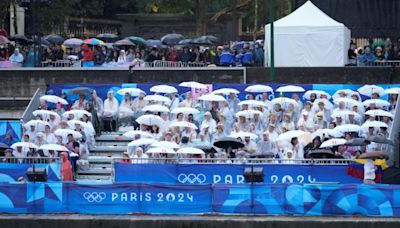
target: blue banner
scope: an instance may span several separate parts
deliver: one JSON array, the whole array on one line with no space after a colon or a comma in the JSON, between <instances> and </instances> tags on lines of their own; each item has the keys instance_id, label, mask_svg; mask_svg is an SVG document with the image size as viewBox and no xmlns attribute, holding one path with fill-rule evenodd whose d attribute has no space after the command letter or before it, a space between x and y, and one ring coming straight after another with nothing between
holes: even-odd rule
<instances>
[{"instance_id":1,"label":"blue banner","mask_svg":"<svg viewBox=\"0 0 400 228\"><path fill-rule=\"evenodd\" d=\"M71 182L47 183L0 183L0 213L71 213L94 214L125 214L136 213L169 214L214 213L241 214L294 215L319 216L350 216L354 215L377 216L400 216L400 185L366 185L362 184L336 185L306 184L302 185L294 184L263 184L225 185L221 184L213 185L195 185L191 186L173 185L146 185L130 183L105 184L80 184Z\"/></svg>"},{"instance_id":2,"label":"blue banner","mask_svg":"<svg viewBox=\"0 0 400 228\"><path fill-rule=\"evenodd\" d=\"M28 169L29 168L33 166L33 164L24 164L4 163L0 163L0 182L11 182L16 181L21 177L27 179L26 173ZM49 164L35 164L35 168L46 168L48 177L48 181L59 181L61 180L60 169L60 164L58 163L51 163Z\"/></svg>"},{"instance_id":3,"label":"blue banner","mask_svg":"<svg viewBox=\"0 0 400 228\"><path fill-rule=\"evenodd\" d=\"M9 146L10 146L14 143L22 141L21 140L21 136L22 132L21 125L21 121L16 121L0 120L0 142L4 143Z\"/></svg>"},{"instance_id":4,"label":"blue banner","mask_svg":"<svg viewBox=\"0 0 400 228\"><path fill-rule=\"evenodd\" d=\"M154 183L183 184L187 185L210 184L245 184L245 179L243 175L246 167L251 167L250 165L230 164L176 164L129 164L115 163L115 182ZM347 174L347 165L300 165L278 164L264 164L262 165L255 165L252 167L262 167L264 172L264 183L301 183L330 182L335 182L343 184L360 183L363 181L348 175Z\"/></svg>"}]
</instances>

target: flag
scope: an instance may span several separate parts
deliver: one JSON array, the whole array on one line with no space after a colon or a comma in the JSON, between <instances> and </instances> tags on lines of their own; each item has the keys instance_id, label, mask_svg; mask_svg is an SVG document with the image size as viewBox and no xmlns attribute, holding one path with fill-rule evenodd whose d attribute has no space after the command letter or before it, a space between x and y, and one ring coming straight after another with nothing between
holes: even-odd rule
<instances>
[{"instance_id":1,"label":"flag","mask_svg":"<svg viewBox=\"0 0 400 228\"><path fill-rule=\"evenodd\" d=\"M349 163L347 167L347 174L354 177L361 179L364 179L364 163L368 160L366 159L355 159L354 162ZM377 167L375 173L375 182L377 183L381 182L382 176L382 171L388 167L385 160L383 159L376 159L374 162L375 166Z\"/></svg>"}]
</instances>

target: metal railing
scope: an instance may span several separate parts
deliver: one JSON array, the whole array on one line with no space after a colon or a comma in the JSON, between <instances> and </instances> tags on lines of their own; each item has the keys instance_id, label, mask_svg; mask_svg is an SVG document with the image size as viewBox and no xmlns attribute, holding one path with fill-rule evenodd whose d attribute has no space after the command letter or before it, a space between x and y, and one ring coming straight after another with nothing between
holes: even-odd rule
<instances>
[{"instance_id":1,"label":"metal railing","mask_svg":"<svg viewBox=\"0 0 400 228\"><path fill-rule=\"evenodd\" d=\"M22 116L21 122L25 123L33 119L34 119L34 117L32 113L33 111L37 110L40 105L40 101L39 99L41 95L40 91L39 87L34 94L31 99Z\"/></svg>"},{"instance_id":2,"label":"metal railing","mask_svg":"<svg viewBox=\"0 0 400 228\"><path fill-rule=\"evenodd\" d=\"M0 163L22 164L43 164L56 163L60 163L61 161L62 160L58 157L51 158L49 157L23 157L19 158L13 157L0 157Z\"/></svg>"},{"instance_id":3,"label":"metal railing","mask_svg":"<svg viewBox=\"0 0 400 228\"><path fill-rule=\"evenodd\" d=\"M384 61L380 61L370 62L367 64L365 64L358 62L358 66L363 67L399 67L400 65L400 61L398 60L386 60Z\"/></svg>"},{"instance_id":4,"label":"metal railing","mask_svg":"<svg viewBox=\"0 0 400 228\"><path fill-rule=\"evenodd\" d=\"M244 159L234 158L235 159L227 158L138 158L140 159L135 158L127 159L121 157L117 157L112 159L113 168L115 163L150 164L274 164L278 164L285 165L289 164L304 165L346 165L354 161L350 159L286 159L264 158L248 158Z\"/></svg>"},{"instance_id":5,"label":"metal railing","mask_svg":"<svg viewBox=\"0 0 400 228\"><path fill-rule=\"evenodd\" d=\"M53 68L70 67L82 67L81 65L81 61L67 60L59 60L55 61L46 61L42 62L42 67L48 68L55 67Z\"/></svg>"},{"instance_id":6,"label":"metal railing","mask_svg":"<svg viewBox=\"0 0 400 228\"><path fill-rule=\"evenodd\" d=\"M157 60L153 62L147 62L145 63L145 67L166 68L178 68L195 67L205 67L209 66L205 63L195 63L179 62L167 61Z\"/></svg>"}]
</instances>

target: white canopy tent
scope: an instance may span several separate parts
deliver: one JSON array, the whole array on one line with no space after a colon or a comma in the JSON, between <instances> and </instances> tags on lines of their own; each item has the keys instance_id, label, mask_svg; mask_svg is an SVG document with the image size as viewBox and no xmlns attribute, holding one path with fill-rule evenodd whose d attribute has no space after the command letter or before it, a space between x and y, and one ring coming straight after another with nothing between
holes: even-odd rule
<instances>
[{"instance_id":1,"label":"white canopy tent","mask_svg":"<svg viewBox=\"0 0 400 228\"><path fill-rule=\"evenodd\" d=\"M348 61L347 53L349 48L351 37L350 30L343 24L338 22L331 18L318 8L310 1L308 1L289 15L274 22L274 46L275 66L280 67L306 67L329 66L344 66ZM265 25L265 66L269 66L270 58L270 24Z\"/></svg>"}]
</instances>

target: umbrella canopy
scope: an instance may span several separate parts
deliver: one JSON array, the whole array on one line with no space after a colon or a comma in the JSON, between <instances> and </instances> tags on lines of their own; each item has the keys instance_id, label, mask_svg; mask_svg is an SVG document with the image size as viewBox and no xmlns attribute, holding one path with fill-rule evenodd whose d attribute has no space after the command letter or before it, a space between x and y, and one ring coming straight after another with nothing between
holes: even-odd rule
<instances>
[{"instance_id":1,"label":"umbrella canopy","mask_svg":"<svg viewBox=\"0 0 400 228\"><path fill-rule=\"evenodd\" d=\"M58 104L56 103L61 103L63 105L68 105L68 102L64 99L60 97L53 95L45 95L40 97L40 100L43 100L48 102Z\"/></svg>"},{"instance_id":2,"label":"umbrella canopy","mask_svg":"<svg viewBox=\"0 0 400 228\"><path fill-rule=\"evenodd\" d=\"M175 87L167 85L157 85L150 88L151 93L152 92L159 93L177 93L178 91Z\"/></svg>"},{"instance_id":3,"label":"umbrella canopy","mask_svg":"<svg viewBox=\"0 0 400 228\"><path fill-rule=\"evenodd\" d=\"M164 141L157 141L153 143L152 142L151 147L165 148L174 149L179 149L179 145L178 144L174 142Z\"/></svg>"},{"instance_id":4,"label":"umbrella canopy","mask_svg":"<svg viewBox=\"0 0 400 228\"><path fill-rule=\"evenodd\" d=\"M182 148L177 151L177 154L194 154L203 155L206 153L202 150L197 148L189 147L185 147L187 148Z\"/></svg>"},{"instance_id":5,"label":"umbrella canopy","mask_svg":"<svg viewBox=\"0 0 400 228\"><path fill-rule=\"evenodd\" d=\"M241 138L243 140L247 137L248 137L252 140L256 140L258 139L258 135L252 133L246 132L234 132L236 133L231 133L229 137L237 138Z\"/></svg>"},{"instance_id":6,"label":"umbrella canopy","mask_svg":"<svg viewBox=\"0 0 400 228\"><path fill-rule=\"evenodd\" d=\"M187 82L183 82L179 84L179 86L184 87L199 89L207 89L207 86L201 83L193 81L189 81Z\"/></svg>"},{"instance_id":7,"label":"umbrella canopy","mask_svg":"<svg viewBox=\"0 0 400 228\"><path fill-rule=\"evenodd\" d=\"M158 112L170 112L170 111L167 107L160 105L154 104L156 105L151 105L145 106L142 110L142 111L147 112L147 111L155 113Z\"/></svg>"},{"instance_id":8,"label":"umbrella canopy","mask_svg":"<svg viewBox=\"0 0 400 228\"><path fill-rule=\"evenodd\" d=\"M305 132L301 130L291 130L293 131L289 131L281 134L277 137L277 140L281 141L282 140L291 140L292 138L296 138L300 137L306 133L307 132Z\"/></svg>"},{"instance_id":9,"label":"umbrella canopy","mask_svg":"<svg viewBox=\"0 0 400 228\"><path fill-rule=\"evenodd\" d=\"M38 127L36 126L41 125L45 126L48 125L49 127L49 123L45 121L39 120L32 120L28 121L28 122L24 124L24 127L28 129L29 128L31 127L29 126L33 126Z\"/></svg>"},{"instance_id":10,"label":"umbrella canopy","mask_svg":"<svg viewBox=\"0 0 400 228\"><path fill-rule=\"evenodd\" d=\"M203 95L199 97L199 100L208 101L226 101L225 98L219 95L211 94L205 94L207 95Z\"/></svg>"},{"instance_id":11,"label":"umbrella canopy","mask_svg":"<svg viewBox=\"0 0 400 228\"><path fill-rule=\"evenodd\" d=\"M371 127L375 128L379 128L383 127L388 128L388 125L386 123L379 121L372 121L364 123L361 127L365 129L367 129Z\"/></svg>"},{"instance_id":12,"label":"umbrella canopy","mask_svg":"<svg viewBox=\"0 0 400 228\"><path fill-rule=\"evenodd\" d=\"M242 101L238 103L239 106L243 105L247 105L255 107L261 106L262 107L267 107L268 105L264 102L256 100L244 100L246 101Z\"/></svg>"},{"instance_id":13,"label":"umbrella canopy","mask_svg":"<svg viewBox=\"0 0 400 228\"><path fill-rule=\"evenodd\" d=\"M32 40L28 39L26 36L22 35L12 35L14 36L10 36L8 37L10 41L14 41L18 43L25 44L33 43L32 42Z\"/></svg>"},{"instance_id":14,"label":"umbrella canopy","mask_svg":"<svg viewBox=\"0 0 400 228\"><path fill-rule=\"evenodd\" d=\"M199 114L200 112L200 111L194 108L188 107L179 107L181 108L176 108L171 111L171 114L175 114L182 113L185 115L194 114L192 115L196 114Z\"/></svg>"},{"instance_id":15,"label":"umbrella canopy","mask_svg":"<svg viewBox=\"0 0 400 228\"><path fill-rule=\"evenodd\" d=\"M87 39L83 41L85 44L96 46L94 45L106 45L104 44L106 43L101 40L94 38L89 38L91 39Z\"/></svg>"},{"instance_id":16,"label":"umbrella canopy","mask_svg":"<svg viewBox=\"0 0 400 228\"><path fill-rule=\"evenodd\" d=\"M336 158L336 156L331 150L327 149L319 149L315 150L311 150L308 154L311 158L317 159L332 158Z\"/></svg>"},{"instance_id":17,"label":"umbrella canopy","mask_svg":"<svg viewBox=\"0 0 400 228\"><path fill-rule=\"evenodd\" d=\"M276 98L270 101L274 104L288 105L291 104L295 106L293 107L298 107L298 102L297 104L296 100L289 98L283 97L280 97Z\"/></svg>"},{"instance_id":18,"label":"umbrella canopy","mask_svg":"<svg viewBox=\"0 0 400 228\"><path fill-rule=\"evenodd\" d=\"M351 124L346 124L344 125L338 126L334 128L334 130L342 133L351 132L357 132L361 131L361 127L357 125Z\"/></svg>"},{"instance_id":19,"label":"umbrella canopy","mask_svg":"<svg viewBox=\"0 0 400 228\"><path fill-rule=\"evenodd\" d=\"M309 100L311 99L311 95L314 94L316 95L316 98L321 98L321 95L324 95L328 98L326 99L330 99L332 97L329 94L324 91L318 90L308 90L303 96L303 98Z\"/></svg>"},{"instance_id":20,"label":"umbrella canopy","mask_svg":"<svg viewBox=\"0 0 400 228\"><path fill-rule=\"evenodd\" d=\"M46 40L51 43L57 44L59 45L63 43L65 39L62 37L58 35L54 34L49 34L51 35L47 35L45 38L45 40Z\"/></svg>"},{"instance_id":21,"label":"umbrella canopy","mask_svg":"<svg viewBox=\"0 0 400 228\"><path fill-rule=\"evenodd\" d=\"M257 84L259 85L253 85L249 86L244 90L247 92L256 93L273 92L273 89L269 86L265 85L261 85Z\"/></svg>"},{"instance_id":22,"label":"umbrella canopy","mask_svg":"<svg viewBox=\"0 0 400 228\"><path fill-rule=\"evenodd\" d=\"M335 119L335 118L340 116L343 120L344 117L350 116L348 115L353 115L355 118L356 119L360 120L361 119L361 115L353 111L345 110L343 111L338 111L332 114L331 117L331 118Z\"/></svg>"},{"instance_id":23,"label":"umbrella canopy","mask_svg":"<svg viewBox=\"0 0 400 228\"><path fill-rule=\"evenodd\" d=\"M166 45L172 46L174 45L178 45L180 41L185 39L183 35L174 33L165 35L161 38L161 42Z\"/></svg>"},{"instance_id":24,"label":"umbrella canopy","mask_svg":"<svg viewBox=\"0 0 400 228\"><path fill-rule=\"evenodd\" d=\"M394 145L394 142L393 141L382 136L371 136L367 138L368 141L378 143L385 144Z\"/></svg>"},{"instance_id":25,"label":"umbrella canopy","mask_svg":"<svg viewBox=\"0 0 400 228\"><path fill-rule=\"evenodd\" d=\"M332 95L332 99L343 98L342 96L341 98L339 94L341 93L344 93L346 97L350 97L352 93L353 94L355 93L359 94L358 93L352 90L348 89L340 89L342 90L338 90Z\"/></svg>"},{"instance_id":26,"label":"umbrella canopy","mask_svg":"<svg viewBox=\"0 0 400 228\"><path fill-rule=\"evenodd\" d=\"M365 111L365 115L379 116L383 116L392 118L394 117L392 113L379 109L374 109L376 110L370 110L366 112Z\"/></svg>"},{"instance_id":27,"label":"umbrella canopy","mask_svg":"<svg viewBox=\"0 0 400 228\"><path fill-rule=\"evenodd\" d=\"M215 90L211 93L215 94L219 94L228 95L232 93L234 94L238 94L241 92L236 89L230 88L222 88L220 89Z\"/></svg>"},{"instance_id":28,"label":"umbrella canopy","mask_svg":"<svg viewBox=\"0 0 400 228\"><path fill-rule=\"evenodd\" d=\"M129 36L131 37L124 38L129 40L138 46L142 47L146 47L146 40L142 39L144 38L133 36Z\"/></svg>"},{"instance_id":29,"label":"umbrella canopy","mask_svg":"<svg viewBox=\"0 0 400 228\"><path fill-rule=\"evenodd\" d=\"M216 44L220 43L220 39L217 37L213 35L206 35L205 37L213 43Z\"/></svg>"},{"instance_id":30,"label":"umbrella canopy","mask_svg":"<svg viewBox=\"0 0 400 228\"><path fill-rule=\"evenodd\" d=\"M115 34L109 33L102 33L104 34L100 34L96 36L96 38L103 41L107 43L111 43L117 41L119 37Z\"/></svg>"},{"instance_id":31,"label":"umbrella canopy","mask_svg":"<svg viewBox=\"0 0 400 228\"><path fill-rule=\"evenodd\" d=\"M173 149L167 148L156 147L154 148L150 148L147 152L146 150L146 154L176 154L176 153Z\"/></svg>"},{"instance_id":32,"label":"umbrella canopy","mask_svg":"<svg viewBox=\"0 0 400 228\"><path fill-rule=\"evenodd\" d=\"M387 158L389 157L388 154L383 151L373 151L375 152L370 152L361 154L358 158L362 159L379 158L384 157L382 158Z\"/></svg>"},{"instance_id":33,"label":"umbrella canopy","mask_svg":"<svg viewBox=\"0 0 400 228\"><path fill-rule=\"evenodd\" d=\"M325 106L325 108L329 109L333 109L333 104L327 99L316 99L313 104L313 108L315 109L318 108L318 104L321 102L323 102Z\"/></svg>"},{"instance_id":34,"label":"umbrella canopy","mask_svg":"<svg viewBox=\"0 0 400 228\"><path fill-rule=\"evenodd\" d=\"M348 140L341 138L334 138L323 142L320 146L320 148L335 147L333 146L344 145L347 141Z\"/></svg>"},{"instance_id":35,"label":"umbrella canopy","mask_svg":"<svg viewBox=\"0 0 400 228\"><path fill-rule=\"evenodd\" d=\"M85 129L89 129L89 125L90 126L88 123L78 120L70 120L67 122L70 128L70 129L74 129L76 128L75 125L79 125L83 128Z\"/></svg>"},{"instance_id":36,"label":"umbrella canopy","mask_svg":"<svg viewBox=\"0 0 400 228\"><path fill-rule=\"evenodd\" d=\"M36 145L32 143L26 142L18 142L11 145L12 150L13 148L15 151L17 147L29 148L34 149L38 149L40 148Z\"/></svg>"},{"instance_id":37,"label":"umbrella canopy","mask_svg":"<svg viewBox=\"0 0 400 228\"><path fill-rule=\"evenodd\" d=\"M161 102L170 104L173 101L167 97L159 95L146 95L148 96L144 97L144 100L149 101Z\"/></svg>"},{"instance_id":38,"label":"umbrella canopy","mask_svg":"<svg viewBox=\"0 0 400 228\"><path fill-rule=\"evenodd\" d=\"M140 135L141 138L153 138L153 137L150 133L143 131L137 130L134 130L126 132L122 135L125 137L131 138L135 138L136 135Z\"/></svg>"},{"instance_id":39,"label":"umbrella canopy","mask_svg":"<svg viewBox=\"0 0 400 228\"><path fill-rule=\"evenodd\" d=\"M312 133L312 137L314 138L318 136L322 139L322 138L331 137L341 137L343 134L333 129L318 129L318 130Z\"/></svg>"},{"instance_id":40,"label":"umbrella canopy","mask_svg":"<svg viewBox=\"0 0 400 228\"><path fill-rule=\"evenodd\" d=\"M163 120L160 116L148 114L147 115L143 115L136 119L136 122L140 124L143 124L148 126L157 125L159 127L161 127L164 121Z\"/></svg>"},{"instance_id":41,"label":"umbrella canopy","mask_svg":"<svg viewBox=\"0 0 400 228\"><path fill-rule=\"evenodd\" d=\"M122 39L124 40L119 40L114 43L113 42L113 46L135 46L135 44L131 41L127 39Z\"/></svg>"},{"instance_id":42,"label":"umbrella canopy","mask_svg":"<svg viewBox=\"0 0 400 228\"><path fill-rule=\"evenodd\" d=\"M171 128L175 127L179 127L186 128L186 127L196 130L199 128L194 124L186 121L174 121L168 126Z\"/></svg>"},{"instance_id":43,"label":"umbrella canopy","mask_svg":"<svg viewBox=\"0 0 400 228\"><path fill-rule=\"evenodd\" d=\"M239 140L235 138L231 137L224 137L220 139L216 141L215 141L213 145L216 147L226 149L230 147L233 149L236 149L244 147L244 144Z\"/></svg>"},{"instance_id":44,"label":"umbrella canopy","mask_svg":"<svg viewBox=\"0 0 400 228\"><path fill-rule=\"evenodd\" d=\"M146 41L147 48L148 47L154 47L159 49L163 49L168 47L162 43L161 40L158 40L150 39Z\"/></svg>"},{"instance_id":45,"label":"umbrella canopy","mask_svg":"<svg viewBox=\"0 0 400 228\"><path fill-rule=\"evenodd\" d=\"M79 139L83 136L78 132L70 129L57 129L54 133L55 135L60 136L65 139L69 134L74 135L72 136L76 139Z\"/></svg>"},{"instance_id":46,"label":"umbrella canopy","mask_svg":"<svg viewBox=\"0 0 400 228\"><path fill-rule=\"evenodd\" d=\"M0 149L8 149L9 147L7 144L0 142Z\"/></svg>"},{"instance_id":47,"label":"umbrella canopy","mask_svg":"<svg viewBox=\"0 0 400 228\"><path fill-rule=\"evenodd\" d=\"M90 117L93 116L88 111L84 110L69 110L71 111L67 111L62 114L62 116L65 118L69 118L71 114L72 115L74 116L74 119L78 119L82 118L83 115L86 115Z\"/></svg>"},{"instance_id":48,"label":"umbrella canopy","mask_svg":"<svg viewBox=\"0 0 400 228\"><path fill-rule=\"evenodd\" d=\"M369 144L371 142L363 138L354 138L350 140L345 143L346 146L364 146Z\"/></svg>"},{"instance_id":49,"label":"umbrella canopy","mask_svg":"<svg viewBox=\"0 0 400 228\"><path fill-rule=\"evenodd\" d=\"M190 41L191 43L192 39L183 39L185 40L181 40L178 44L182 46L186 46L190 45Z\"/></svg>"},{"instance_id":50,"label":"umbrella canopy","mask_svg":"<svg viewBox=\"0 0 400 228\"><path fill-rule=\"evenodd\" d=\"M77 87L75 88L74 88L68 91L68 94L85 95L93 92L93 89L86 87Z\"/></svg>"},{"instance_id":51,"label":"umbrella canopy","mask_svg":"<svg viewBox=\"0 0 400 228\"><path fill-rule=\"evenodd\" d=\"M51 115L55 116L57 119L61 119L60 118L59 114L53 111L45 110L36 110L31 113L35 116L39 115L42 116L43 119L46 119Z\"/></svg>"},{"instance_id":52,"label":"umbrella canopy","mask_svg":"<svg viewBox=\"0 0 400 228\"><path fill-rule=\"evenodd\" d=\"M276 89L276 90L274 91L283 93L286 92L303 92L305 91L304 88L300 87L301 86L288 85L287 86L283 86Z\"/></svg>"},{"instance_id":53,"label":"umbrella canopy","mask_svg":"<svg viewBox=\"0 0 400 228\"><path fill-rule=\"evenodd\" d=\"M10 43L10 41L7 37L0 35L0 44L5 44Z\"/></svg>"},{"instance_id":54,"label":"umbrella canopy","mask_svg":"<svg viewBox=\"0 0 400 228\"><path fill-rule=\"evenodd\" d=\"M152 138L141 138L130 142L129 144L128 142L128 147L133 147L137 146L150 145L155 142L157 142Z\"/></svg>"},{"instance_id":55,"label":"umbrella canopy","mask_svg":"<svg viewBox=\"0 0 400 228\"><path fill-rule=\"evenodd\" d=\"M70 38L72 39L68 39L63 42L63 45L70 48L75 48L79 47L83 44L83 40L75 38Z\"/></svg>"},{"instance_id":56,"label":"umbrella canopy","mask_svg":"<svg viewBox=\"0 0 400 228\"><path fill-rule=\"evenodd\" d=\"M384 91L386 94L400 94L400 88L396 88L398 87L394 88L389 88Z\"/></svg>"},{"instance_id":57,"label":"umbrella canopy","mask_svg":"<svg viewBox=\"0 0 400 228\"><path fill-rule=\"evenodd\" d=\"M371 97L373 93L376 93L380 95L378 96L382 96L385 95L385 90L381 87L374 85L364 85L357 90L360 94Z\"/></svg>"},{"instance_id":58,"label":"umbrella canopy","mask_svg":"<svg viewBox=\"0 0 400 228\"><path fill-rule=\"evenodd\" d=\"M380 99L368 99L363 102L363 105L366 106L366 107L372 105L370 104L374 104L379 107L386 107L390 106L390 103L388 101Z\"/></svg>"},{"instance_id":59,"label":"umbrella canopy","mask_svg":"<svg viewBox=\"0 0 400 228\"><path fill-rule=\"evenodd\" d=\"M117 93L121 95L126 95L124 94L128 93L132 96L139 96L141 94L145 94L143 95L147 94L142 90L138 88L122 88L117 91Z\"/></svg>"},{"instance_id":60,"label":"umbrella canopy","mask_svg":"<svg viewBox=\"0 0 400 228\"><path fill-rule=\"evenodd\" d=\"M255 110L242 110L244 111L240 111L235 114L235 116L239 118L240 116L241 118L241 116L246 118L247 119L253 119L254 117L254 115L258 114L260 117L262 114L262 112Z\"/></svg>"},{"instance_id":61,"label":"umbrella canopy","mask_svg":"<svg viewBox=\"0 0 400 228\"><path fill-rule=\"evenodd\" d=\"M335 99L334 100L333 102L337 105L339 105L339 103L343 102L346 106L350 108L354 106L358 106L362 104L362 103L353 99L344 97L340 97Z\"/></svg>"},{"instance_id":62,"label":"umbrella canopy","mask_svg":"<svg viewBox=\"0 0 400 228\"><path fill-rule=\"evenodd\" d=\"M196 45L200 45L205 46L210 45L217 44L219 40L216 37L212 36L208 35L210 36L202 36L195 38L190 41L190 44Z\"/></svg>"},{"instance_id":63,"label":"umbrella canopy","mask_svg":"<svg viewBox=\"0 0 400 228\"><path fill-rule=\"evenodd\" d=\"M39 149L46 150L61 151L68 151L68 149L64 146L56 144L46 144L39 147L41 148Z\"/></svg>"}]
</instances>

